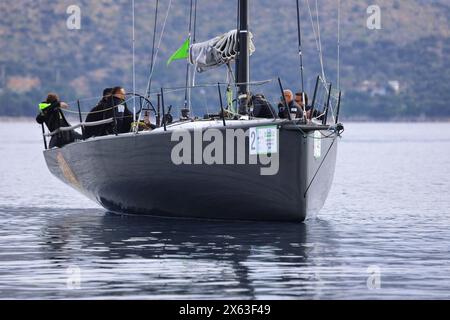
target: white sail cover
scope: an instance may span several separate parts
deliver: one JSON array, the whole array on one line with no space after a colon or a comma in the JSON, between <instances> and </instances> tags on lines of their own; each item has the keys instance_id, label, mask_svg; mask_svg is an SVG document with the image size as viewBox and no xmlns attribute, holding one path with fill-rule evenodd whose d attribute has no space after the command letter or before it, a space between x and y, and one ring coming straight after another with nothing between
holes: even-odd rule
<instances>
[{"instance_id":1,"label":"white sail cover","mask_svg":"<svg viewBox=\"0 0 450 320\"><path fill-rule=\"evenodd\" d=\"M213 68L215 68L231 61L238 55L238 45L237 30L233 30L205 42L194 44L190 46L189 59L190 63L196 67L197 72L203 72ZM249 31L249 52L251 56L255 51L255 47L253 41L253 35Z\"/></svg>"}]
</instances>

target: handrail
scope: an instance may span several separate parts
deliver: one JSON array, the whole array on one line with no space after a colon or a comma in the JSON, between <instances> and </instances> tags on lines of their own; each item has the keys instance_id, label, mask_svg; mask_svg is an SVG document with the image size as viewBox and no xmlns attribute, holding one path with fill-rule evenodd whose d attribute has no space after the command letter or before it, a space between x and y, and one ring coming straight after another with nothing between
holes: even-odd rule
<instances>
[{"instance_id":1,"label":"handrail","mask_svg":"<svg viewBox=\"0 0 450 320\"><path fill-rule=\"evenodd\" d=\"M80 123L76 125L68 127L62 127L50 133L44 134L45 137L51 137L61 132L66 132L71 131L77 129L81 127L83 128L87 127L91 127L106 124L114 122L114 118L110 118L108 119L102 120L94 122L88 122Z\"/></svg>"},{"instance_id":2,"label":"handrail","mask_svg":"<svg viewBox=\"0 0 450 320\"><path fill-rule=\"evenodd\" d=\"M163 126L166 131L167 129L167 121L165 113L164 94L186 88L187 87L175 88L161 88L160 92L157 94L158 98L158 106L156 109L149 97L157 93L150 93L147 97L137 93L128 93L127 96L131 96L131 98L124 101L127 102L134 98L139 98L141 102L139 112L136 113L140 115L143 110L149 110L153 111L158 121L158 117L161 123L157 123L158 127ZM114 112L114 117L107 119L94 122L82 122L80 119L80 123L76 125L67 127L62 127L50 133L43 132L43 137L51 137L61 132L66 132L80 128L92 127L112 123L116 121ZM196 85L188 88L196 88L217 86L219 95L220 103L221 101L222 103L220 85L230 85L227 83L219 83L208 85ZM268 80L247 82L248 85L261 85L272 82L273 78ZM106 109L95 111L86 112L86 114L94 114L101 113L118 108L118 105ZM318 85L321 78L318 75L315 87L312 107L314 111L314 105L318 89ZM78 112L67 110L62 110L63 112L76 113L80 116L85 113L81 111L80 100L77 100ZM229 110L224 110L223 104L221 103L222 117L225 126L225 113L234 114ZM331 90L329 88L327 105L322 116L328 112L330 102L329 102L331 95ZM280 77L278 78L278 82L281 92L283 92L283 88ZM163 109L162 122L161 120L160 109L161 105ZM147 106L143 105L144 100L151 109L147 109ZM338 105L340 106L340 97L341 93L339 93ZM290 113L288 109L288 120L290 120ZM339 107L337 114L339 117ZM286 101L284 101L285 106L286 108ZM237 86L239 83L235 83Z\"/></svg>"},{"instance_id":3,"label":"handrail","mask_svg":"<svg viewBox=\"0 0 450 320\"><path fill-rule=\"evenodd\" d=\"M49 149L48 148L47 142L45 134L45 130L44 123L41 124L41 125L43 137L45 150Z\"/></svg>"}]
</instances>

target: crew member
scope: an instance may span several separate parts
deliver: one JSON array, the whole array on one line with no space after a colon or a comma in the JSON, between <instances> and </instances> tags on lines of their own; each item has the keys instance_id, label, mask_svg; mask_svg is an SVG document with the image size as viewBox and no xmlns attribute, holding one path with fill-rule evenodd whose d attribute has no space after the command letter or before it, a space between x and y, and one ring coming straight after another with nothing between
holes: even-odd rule
<instances>
[{"instance_id":1,"label":"crew member","mask_svg":"<svg viewBox=\"0 0 450 320\"><path fill-rule=\"evenodd\" d=\"M66 119L61 109L66 109L70 107L65 103L60 101L58 96L54 93L50 93L47 97L46 101L39 104L39 113L36 118L36 121L40 124L45 124L51 133L63 127L70 127L70 125ZM59 132L52 136L50 141L49 148L59 147L63 147L63 146L73 142L77 139L81 139L81 136L73 130L68 131L63 131Z\"/></svg>"},{"instance_id":2,"label":"crew member","mask_svg":"<svg viewBox=\"0 0 450 320\"><path fill-rule=\"evenodd\" d=\"M284 97L281 97L281 101L278 106L279 112L279 117L283 119L287 119L288 117L288 113L290 113L291 117L291 119L302 118L302 111L300 107L294 100L293 92L290 90L284 90ZM286 106L287 104L287 108L286 110Z\"/></svg>"},{"instance_id":3,"label":"crew member","mask_svg":"<svg viewBox=\"0 0 450 320\"><path fill-rule=\"evenodd\" d=\"M115 122L110 125L107 125L104 134L116 134L126 133L130 132L133 121L133 114L129 110L126 103L126 93L124 87L116 87L112 89L112 95L106 99L106 111L102 114L104 114L104 119L114 118Z\"/></svg>"},{"instance_id":4,"label":"crew member","mask_svg":"<svg viewBox=\"0 0 450 320\"><path fill-rule=\"evenodd\" d=\"M106 88L103 92L103 97L98 103L90 112L87 116L85 121L86 123L99 121L104 120L104 116L105 112L103 112L107 107L108 103L108 99L110 99L112 94L113 88ZM106 124L101 124L103 125L91 126L85 127L84 132L84 138L87 139L91 137L97 136L101 136L106 134Z\"/></svg>"}]
</instances>

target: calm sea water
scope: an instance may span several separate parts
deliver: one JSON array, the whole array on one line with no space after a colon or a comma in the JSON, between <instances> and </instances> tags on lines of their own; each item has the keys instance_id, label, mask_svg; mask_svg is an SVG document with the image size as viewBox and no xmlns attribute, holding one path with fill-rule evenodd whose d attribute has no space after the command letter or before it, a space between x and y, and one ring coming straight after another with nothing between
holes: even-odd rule
<instances>
[{"instance_id":1,"label":"calm sea water","mask_svg":"<svg viewBox=\"0 0 450 320\"><path fill-rule=\"evenodd\" d=\"M301 224L259 223L177 220L117 216L109 214L50 175L43 160L40 128L33 123L0 123L0 298L89 299L117 298L140 299L389 299L450 299L450 124L348 124L340 145L334 184L326 205L316 220Z\"/></svg>"}]
</instances>

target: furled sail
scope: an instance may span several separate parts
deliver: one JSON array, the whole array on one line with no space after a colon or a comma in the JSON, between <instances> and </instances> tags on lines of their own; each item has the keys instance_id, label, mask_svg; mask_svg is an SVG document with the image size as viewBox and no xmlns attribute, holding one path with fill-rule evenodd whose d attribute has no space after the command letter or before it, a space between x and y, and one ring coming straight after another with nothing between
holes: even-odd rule
<instances>
[{"instance_id":1,"label":"furled sail","mask_svg":"<svg viewBox=\"0 0 450 320\"><path fill-rule=\"evenodd\" d=\"M234 60L238 53L238 39L237 30L233 30L205 42L204 42L191 45L189 55L189 62L196 67L197 72L203 72L213 68L215 68ZM253 36L251 32L249 32L249 46L250 56L256 50L253 42Z\"/></svg>"}]
</instances>

